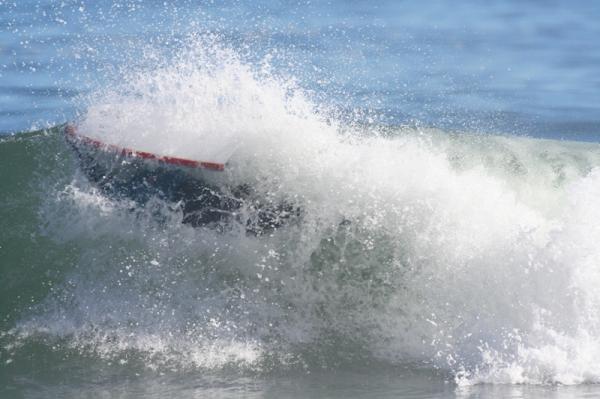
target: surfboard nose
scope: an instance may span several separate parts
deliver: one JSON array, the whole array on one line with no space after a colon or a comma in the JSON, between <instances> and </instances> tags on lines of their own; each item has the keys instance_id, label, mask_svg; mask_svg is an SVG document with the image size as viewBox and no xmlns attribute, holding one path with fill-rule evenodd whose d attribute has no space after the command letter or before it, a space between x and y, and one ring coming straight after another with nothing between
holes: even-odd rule
<instances>
[{"instance_id":1,"label":"surfboard nose","mask_svg":"<svg viewBox=\"0 0 600 399\"><path fill-rule=\"evenodd\" d=\"M155 161L163 164L192 168L205 169L217 171L224 171L225 167L225 163L221 162L197 160L190 159L172 156L166 156L146 151L138 150L109 143L80 133L75 125L71 124L67 124L64 129L67 139L73 143L117 154L126 157L138 158Z\"/></svg>"}]
</instances>

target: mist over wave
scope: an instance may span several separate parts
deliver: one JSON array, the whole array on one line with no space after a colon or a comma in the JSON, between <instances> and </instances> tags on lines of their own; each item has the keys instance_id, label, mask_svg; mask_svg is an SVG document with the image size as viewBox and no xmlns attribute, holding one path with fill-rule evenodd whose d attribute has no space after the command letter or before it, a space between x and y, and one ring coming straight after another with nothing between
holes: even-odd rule
<instances>
[{"instance_id":1,"label":"mist over wave","mask_svg":"<svg viewBox=\"0 0 600 399\"><path fill-rule=\"evenodd\" d=\"M230 183L251 185L262 197L290 200L302 210L302 218L263 236L249 236L241 226L222 232L184 225L178 208L158 199L143 205L106 198L78 172L76 163L63 148L67 171L57 179L41 179L44 195L40 213L45 235L78 248L76 258L63 283L53 287L40 304L26 311L8 334L10 342L3 361L11 360L32 341L126 363L137 357L144 367L271 372L280 368L308 370L363 364L416 364L441 370L459 384L493 383L570 384L600 382L599 242L600 148L588 144L446 132L423 128L389 128L341 122L336 110L317 102L291 78L274 74L266 58L261 66L248 64L234 51L212 39L198 38L173 58L125 74L122 84L92 94L78 124L82 130L111 143L191 158L202 156L203 146L236 147L225 172Z\"/></svg>"}]
</instances>

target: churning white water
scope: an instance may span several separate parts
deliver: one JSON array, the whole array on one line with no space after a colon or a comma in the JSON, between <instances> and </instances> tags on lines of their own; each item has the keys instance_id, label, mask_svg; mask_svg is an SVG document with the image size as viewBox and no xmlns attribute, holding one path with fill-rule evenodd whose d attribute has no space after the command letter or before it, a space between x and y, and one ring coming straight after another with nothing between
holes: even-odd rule
<instances>
[{"instance_id":1,"label":"churning white water","mask_svg":"<svg viewBox=\"0 0 600 399\"><path fill-rule=\"evenodd\" d=\"M140 208L129 202L107 199L78 174L46 201L43 211L49 233L78 247L80 252L66 285L55 288L33 316L22 319L14 333L26 336L45 334L68 346L125 362L136 353L150 367L230 368L266 372L278 368L333 368L352 363L419 364L444 370L459 384L493 383L572 384L600 381L600 146L523 138L451 133L422 128L378 128L338 122L330 109L317 103L290 78L275 75L266 61L257 67L246 63L233 51L207 39L199 39L174 58L126 74L121 84L94 94L80 120L80 130L107 142L168 155L200 159L212 148L233 149L225 172L230 182L251 185L261 195L294 203L302 210L300 218L264 236L250 236L241 228L222 233L181 224L181 215L159 199Z\"/></svg>"}]
</instances>

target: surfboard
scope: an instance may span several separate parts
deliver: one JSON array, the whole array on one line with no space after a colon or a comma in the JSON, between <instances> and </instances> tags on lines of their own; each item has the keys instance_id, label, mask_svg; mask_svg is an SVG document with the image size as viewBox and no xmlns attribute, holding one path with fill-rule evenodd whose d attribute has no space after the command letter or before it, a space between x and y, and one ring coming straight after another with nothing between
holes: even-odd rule
<instances>
[{"instance_id":1,"label":"surfboard","mask_svg":"<svg viewBox=\"0 0 600 399\"><path fill-rule=\"evenodd\" d=\"M226 162L222 161L206 160L196 160L171 156L160 155L152 152L124 147L115 144L107 143L79 132L75 125L67 124L64 130L68 141L79 149L84 149L88 150L92 149L99 150L125 157L137 158L145 160L149 160L168 165L181 166L191 168L196 168L217 171L224 171Z\"/></svg>"}]
</instances>

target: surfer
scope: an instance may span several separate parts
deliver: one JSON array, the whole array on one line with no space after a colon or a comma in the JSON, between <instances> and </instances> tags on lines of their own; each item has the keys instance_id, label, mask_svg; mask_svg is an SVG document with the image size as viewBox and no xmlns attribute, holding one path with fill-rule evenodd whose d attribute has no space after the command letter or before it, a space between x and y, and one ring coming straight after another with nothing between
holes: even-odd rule
<instances>
[{"instance_id":1,"label":"surfer","mask_svg":"<svg viewBox=\"0 0 600 399\"><path fill-rule=\"evenodd\" d=\"M226 163L203 162L171 157L164 157L151 153L136 151L104 143L79 134L74 126L68 125L65 129L67 139L79 159L80 168L90 182L99 188L103 194L113 198L132 200L139 205L144 206L154 197L175 205L183 214L182 223L197 227L207 226L222 231L237 226L243 226L249 234L259 235L282 226L291 218L300 214L299 209L288 203L277 203L263 198L248 185L244 184L232 187L224 183L219 184L215 174L222 174Z\"/></svg>"}]
</instances>

